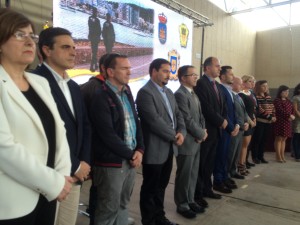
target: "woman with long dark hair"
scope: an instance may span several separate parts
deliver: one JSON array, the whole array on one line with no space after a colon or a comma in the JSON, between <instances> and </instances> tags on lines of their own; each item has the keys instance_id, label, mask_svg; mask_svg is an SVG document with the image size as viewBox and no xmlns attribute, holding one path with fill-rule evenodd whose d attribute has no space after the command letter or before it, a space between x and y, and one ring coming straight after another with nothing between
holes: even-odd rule
<instances>
[{"instance_id":1,"label":"woman with long dark hair","mask_svg":"<svg viewBox=\"0 0 300 225\"><path fill-rule=\"evenodd\" d=\"M268 163L264 157L264 152L266 141L271 130L271 123L274 123L276 120L275 113L275 109L272 101L269 92L268 84L266 80L258 80L255 85L254 91L257 102L257 121L253 136L253 141L252 156L253 162L257 164L262 163Z\"/></svg>"},{"instance_id":2,"label":"woman with long dark hair","mask_svg":"<svg viewBox=\"0 0 300 225\"><path fill-rule=\"evenodd\" d=\"M292 102L290 101L288 97L289 93L289 89L286 85L281 85L278 89L276 97L274 101L274 105L276 113L276 117L277 119L273 126L274 130L275 137L274 146L276 154L276 158L277 162L281 162L279 163L285 162L285 156L284 156L287 137L288 138L292 136L292 125L291 121L295 119Z\"/></svg>"}]
</instances>

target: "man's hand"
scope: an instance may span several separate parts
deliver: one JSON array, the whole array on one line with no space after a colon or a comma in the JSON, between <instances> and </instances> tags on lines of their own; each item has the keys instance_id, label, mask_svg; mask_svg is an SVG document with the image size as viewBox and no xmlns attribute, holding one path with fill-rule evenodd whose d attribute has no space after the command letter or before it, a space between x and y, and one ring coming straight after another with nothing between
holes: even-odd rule
<instances>
[{"instance_id":1,"label":"man's hand","mask_svg":"<svg viewBox=\"0 0 300 225\"><path fill-rule=\"evenodd\" d=\"M228 122L225 118L221 126L223 128L221 129L226 129L226 128L228 124Z\"/></svg>"},{"instance_id":2,"label":"man's hand","mask_svg":"<svg viewBox=\"0 0 300 225\"><path fill-rule=\"evenodd\" d=\"M131 161L130 159L130 162L131 166L135 168L139 168L141 165L143 157L143 154L141 152L137 151L136 150L133 156Z\"/></svg>"},{"instance_id":3,"label":"man's hand","mask_svg":"<svg viewBox=\"0 0 300 225\"><path fill-rule=\"evenodd\" d=\"M204 137L203 137L202 141L205 141L206 140L208 136L207 129L204 129L205 133Z\"/></svg>"},{"instance_id":4,"label":"man's hand","mask_svg":"<svg viewBox=\"0 0 300 225\"><path fill-rule=\"evenodd\" d=\"M184 137L179 131L175 136L176 139L175 144L178 146L182 145L182 144L184 140Z\"/></svg>"},{"instance_id":5,"label":"man's hand","mask_svg":"<svg viewBox=\"0 0 300 225\"><path fill-rule=\"evenodd\" d=\"M88 165L85 161L81 161L80 164L80 169L73 175L77 178L82 182L87 179L91 169L89 163Z\"/></svg>"},{"instance_id":6,"label":"man's hand","mask_svg":"<svg viewBox=\"0 0 300 225\"><path fill-rule=\"evenodd\" d=\"M57 200L60 202L66 199L67 196L70 192L72 188L73 179L71 177L67 176L65 176L65 184L62 190L59 195L58 194Z\"/></svg>"},{"instance_id":7,"label":"man's hand","mask_svg":"<svg viewBox=\"0 0 300 225\"><path fill-rule=\"evenodd\" d=\"M233 131L231 133L232 138L233 137L237 135L239 131L239 128L241 128L237 125L235 125L235 127Z\"/></svg>"}]
</instances>

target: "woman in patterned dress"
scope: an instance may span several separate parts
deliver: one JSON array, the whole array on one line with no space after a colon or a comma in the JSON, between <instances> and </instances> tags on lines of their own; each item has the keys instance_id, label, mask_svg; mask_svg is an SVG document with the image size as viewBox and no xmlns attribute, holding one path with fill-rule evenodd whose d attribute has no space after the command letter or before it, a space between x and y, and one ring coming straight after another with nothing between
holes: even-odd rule
<instances>
[{"instance_id":1,"label":"woman in patterned dress","mask_svg":"<svg viewBox=\"0 0 300 225\"><path fill-rule=\"evenodd\" d=\"M291 121L295 119L292 102L288 99L289 92L289 88L284 85L282 85L278 88L277 95L274 101L274 105L276 113L276 117L277 119L273 126L275 137L274 146L276 154L276 160L281 163L286 162L285 159L284 155L286 143L287 138L292 136L292 125Z\"/></svg>"},{"instance_id":2,"label":"woman in patterned dress","mask_svg":"<svg viewBox=\"0 0 300 225\"><path fill-rule=\"evenodd\" d=\"M292 100L293 104L294 113L295 115L295 119L293 122L293 148L295 156L295 160L298 162L300 162L300 83L294 88L294 92Z\"/></svg>"}]
</instances>

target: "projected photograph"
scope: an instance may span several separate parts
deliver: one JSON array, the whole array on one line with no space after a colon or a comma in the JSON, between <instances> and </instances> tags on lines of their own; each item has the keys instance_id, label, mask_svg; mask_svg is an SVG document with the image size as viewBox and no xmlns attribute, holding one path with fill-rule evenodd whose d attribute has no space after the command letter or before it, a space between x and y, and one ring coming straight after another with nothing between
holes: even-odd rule
<instances>
[{"instance_id":1,"label":"projected photograph","mask_svg":"<svg viewBox=\"0 0 300 225\"><path fill-rule=\"evenodd\" d=\"M100 57L107 52L111 52L124 54L128 56L132 67L131 72L130 86L134 97L138 91L150 78L148 70L152 60L156 58L164 58L170 61L171 65L171 75L170 80L167 86L173 91L177 90L180 84L178 81L177 72L178 68L183 65L190 65L192 61L192 41L193 21L190 19L156 3L150 0L53 0L53 25L56 27L62 27L71 31L76 44L76 67L68 72L72 79L80 84L86 82L90 77L99 73L97 63Z\"/></svg>"},{"instance_id":2,"label":"projected photograph","mask_svg":"<svg viewBox=\"0 0 300 225\"><path fill-rule=\"evenodd\" d=\"M135 79L148 73L149 60L150 62L153 58L154 9L148 7L141 1L129 0L131 1L103 0L61 0L59 1L54 1L54 26L63 27L71 31L76 45L76 69L70 72L74 76L95 73L98 69L98 60L101 55L112 52L117 53L124 54L130 57L130 61L133 68L131 78Z\"/></svg>"}]
</instances>

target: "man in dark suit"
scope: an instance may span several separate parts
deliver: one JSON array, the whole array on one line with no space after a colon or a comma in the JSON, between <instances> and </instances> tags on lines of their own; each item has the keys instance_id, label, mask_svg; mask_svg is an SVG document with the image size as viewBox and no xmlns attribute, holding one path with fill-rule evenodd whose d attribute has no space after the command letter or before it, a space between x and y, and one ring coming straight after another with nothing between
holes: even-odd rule
<instances>
[{"instance_id":1,"label":"man in dark suit","mask_svg":"<svg viewBox=\"0 0 300 225\"><path fill-rule=\"evenodd\" d=\"M140 207L143 225L172 225L177 224L168 220L165 215L164 206L164 202L165 190L168 184L172 168L173 154L178 155L178 146L182 145L186 133L184 121L182 115L179 110L174 96L171 90L165 87L170 77L170 62L164 59L159 58L152 61L150 65L149 72L151 78L146 85L142 87L138 93L136 102L138 111L141 121L145 145L145 151L143 161L143 182L140 194Z\"/></svg>"},{"instance_id":2,"label":"man in dark suit","mask_svg":"<svg viewBox=\"0 0 300 225\"><path fill-rule=\"evenodd\" d=\"M100 21L98 17L98 12L96 7L93 7L92 10L92 15L89 17L88 22L89 31L88 36L89 41L90 39L92 53L90 66L90 70L91 72L95 72L98 66L97 65L97 61L98 45L100 41L101 35L101 26Z\"/></svg>"},{"instance_id":3,"label":"man in dark suit","mask_svg":"<svg viewBox=\"0 0 300 225\"><path fill-rule=\"evenodd\" d=\"M220 93L221 91L220 84L214 80L219 76L221 68L220 63L218 59L214 57L210 57L205 60L203 65L204 69L204 75L199 79L195 88L194 89L201 103L202 110L205 120L206 127L207 129L208 137L202 144L201 148L201 152L199 172L196 190L195 195L195 199L198 204L203 205L207 205L207 203L202 196L216 199L220 199L221 195L217 194L212 191L212 183L211 178L214 167L215 158L217 145L220 138L222 129L226 128L228 124L227 119L227 114L223 97Z\"/></svg>"},{"instance_id":4,"label":"man in dark suit","mask_svg":"<svg viewBox=\"0 0 300 225\"><path fill-rule=\"evenodd\" d=\"M233 97L232 88L231 86L233 82L233 76L232 67L228 66L221 66L220 77L221 84L220 88L221 90L220 95L222 95L225 100L226 107L227 111L227 117L228 125L225 130L222 130L222 134L219 140L216 153L215 164L213 175L214 175L213 188L215 190L224 193L231 193L233 189L237 188L235 182L228 177L228 170L227 166L229 146L230 146L231 136L236 136L239 130L240 126L236 122L234 102Z\"/></svg>"},{"instance_id":5,"label":"man in dark suit","mask_svg":"<svg viewBox=\"0 0 300 225\"><path fill-rule=\"evenodd\" d=\"M187 133L184 143L178 147L178 155L176 158L177 166L174 195L178 213L187 218L195 218L197 213L203 213L205 209L194 201L194 196L197 180L199 167L200 153L200 143L207 138L207 133L205 127L205 121L202 112L200 102L193 90L197 83L198 76L194 67L189 65L186 65L179 68L178 73L178 77L181 84L180 88L175 92L175 96L179 109L183 116L185 122Z\"/></svg>"},{"instance_id":6,"label":"man in dark suit","mask_svg":"<svg viewBox=\"0 0 300 225\"><path fill-rule=\"evenodd\" d=\"M87 179L90 171L90 128L82 96L78 85L68 77L66 70L74 67L75 59L75 45L70 32L65 29L56 27L58 28L49 28L40 32L39 43L39 49L44 61L41 66L38 66L33 72L47 79L50 85L51 91L58 108L61 117L65 124L67 138L70 148L70 153L72 166L71 171L71 175L74 181L73 187L68 199L60 204L57 217L57 225L75 225L77 216L80 191L80 183Z\"/></svg>"},{"instance_id":7,"label":"man in dark suit","mask_svg":"<svg viewBox=\"0 0 300 225\"><path fill-rule=\"evenodd\" d=\"M237 169L237 165L238 157L239 157L242 146L243 135L244 131L247 131L249 127L249 123L248 122L250 119L246 111L245 106L242 99L241 98L238 94L242 89L242 81L240 77L234 77L233 80L232 86L232 90L234 102L235 112L237 124L239 124L240 128L238 133L235 137L231 137L230 148L229 146L228 163L228 173L229 177L235 178L238 179L244 179L244 176L238 174Z\"/></svg>"}]
</instances>

